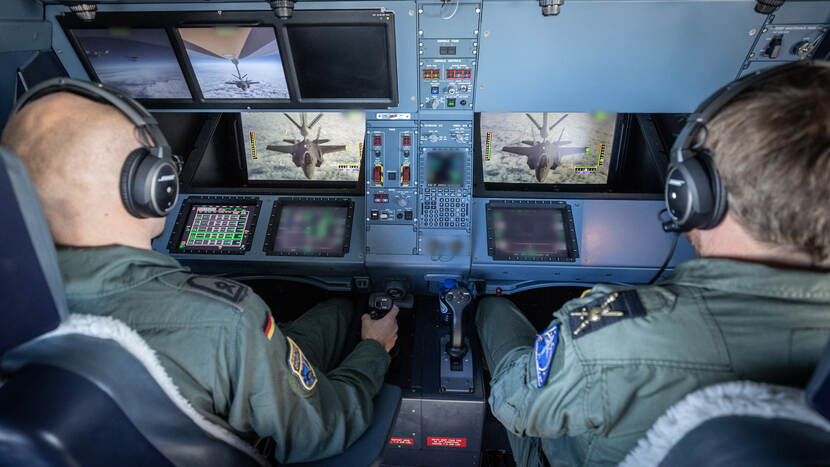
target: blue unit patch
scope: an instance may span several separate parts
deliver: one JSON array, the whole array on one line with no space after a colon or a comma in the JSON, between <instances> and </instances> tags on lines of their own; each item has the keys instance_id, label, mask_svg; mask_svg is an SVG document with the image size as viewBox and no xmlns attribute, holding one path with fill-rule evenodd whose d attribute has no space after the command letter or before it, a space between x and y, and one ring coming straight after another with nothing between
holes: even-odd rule
<instances>
[{"instance_id":1,"label":"blue unit patch","mask_svg":"<svg viewBox=\"0 0 830 467\"><path fill-rule=\"evenodd\" d=\"M290 337L286 337L289 345L288 360L288 365L290 370L298 379L301 387L307 392L311 392L315 387L318 380L315 371L299 347Z\"/></svg>"},{"instance_id":2,"label":"blue unit patch","mask_svg":"<svg viewBox=\"0 0 830 467\"><path fill-rule=\"evenodd\" d=\"M559 329L558 324L553 324L537 337L534 347L534 357L536 369L536 381L537 389L541 389L546 383L549 373L550 368L558 343L558 339Z\"/></svg>"}]
</instances>

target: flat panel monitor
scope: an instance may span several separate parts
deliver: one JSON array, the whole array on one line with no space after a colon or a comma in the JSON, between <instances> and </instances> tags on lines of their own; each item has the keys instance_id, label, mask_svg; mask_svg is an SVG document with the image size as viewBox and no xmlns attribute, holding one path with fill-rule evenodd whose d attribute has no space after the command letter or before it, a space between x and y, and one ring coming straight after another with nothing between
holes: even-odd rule
<instances>
[{"instance_id":1,"label":"flat panel monitor","mask_svg":"<svg viewBox=\"0 0 830 467\"><path fill-rule=\"evenodd\" d=\"M297 75L301 99L396 99L393 68L394 60L390 61L390 47L393 43L388 36L392 32L384 23L374 24L287 24L286 29Z\"/></svg>"},{"instance_id":2,"label":"flat panel monitor","mask_svg":"<svg viewBox=\"0 0 830 467\"><path fill-rule=\"evenodd\" d=\"M174 253L231 254L242 254L250 249L261 202L255 199L245 199L189 198L183 202L168 248Z\"/></svg>"},{"instance_id":3,"label":"flat panel monitor","mask_svg":"<svg viewBox=\"0 0 830 467\"><path fill-rule=\"evenodd\" d=\"M561 202L525 202L491 201L486 207L488 239L488 253L495 260L556 262L561 261L573 262L578 255L578 251L572 213L569 205Z\"/></svg>"},{"instance_id":4,"label":"flat panel monitor","mask_svg":"<svg viewBox=\"0 0 830 467\"><path fill-rule=\"evenodd\" d=\"M343 257L349 250L353 212L353 201L346 199L280 199L275 202L264 247L265 254L277 256L298 256Z\"/></svg>"},{"instance_id":5,"label":"flat panel monitor","mask_svg":"<svg viewBox=\"0 0 830 467\"><path fill-rule=\"evenodd\" d=\"M588 113L500 113L486 112L480 114L479 123L483 176L484 183L511 184L577 185L603 185L608 183L609 169L614 151L615 134L617 114L604 112Z\"/></svg>"},{"instance_id":6,"label":"flat panel monitor","mask_svg":"<svg viewBox=\"0 0 830 467\"><path fill-rule=\"evenodd\" d=\"M118 88L134 98L141 99L191 99L191 94L165 29L144 29L124 27L111 27L96 29L71 29L70 34L75 38L85 57L100 82Z\"/></svg>"},{"instance_id":7,"label":"flat panel monitor","mask_svg":"<svg viewBox=\"0 0 830 467\"><path fill-rule=\"evenodd\" d=\"M456 151L434 151L426 153L426 181L428 185L459 185L463 184L464 178L464 165L465 153Z\"/></svg>"},{"instance_id":8,"label":"flat panel monitor","mask_svg":"<svg viewBox=\"0 0 830 467\"><path fill-rule=\"evenodd\" d=\"M289 99L289 92L275 31L272 26L248 27L223 25L211 27L191 27L178 29L200 88L205 99Z\"/></svg>"},{"instance_id":9,"label":"flat panel monitor","mask_svg":"<svg viewBox=\"0 0 830 467\"><path fill-rule=\"evenodd\" d=\"M364 112L291 113L263 112L242 112L241 116L242 140L244 144L248 180L254 182L308 181L356 183L359 178L366 124Z\"/></svg>"}]
</instances>

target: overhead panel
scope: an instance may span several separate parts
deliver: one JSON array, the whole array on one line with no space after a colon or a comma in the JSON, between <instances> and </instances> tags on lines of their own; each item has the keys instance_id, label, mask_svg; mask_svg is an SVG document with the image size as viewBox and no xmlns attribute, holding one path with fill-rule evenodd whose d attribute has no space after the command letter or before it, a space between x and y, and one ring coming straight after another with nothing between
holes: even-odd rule
<instances>
[{"instance_id":1,"label":"overhead panel","mask_svg":"<svg viewBox=\"0 0 830 467\"><path fill-rule=\"evenodd\" d=\"M570 0L558 16L542 17L537 1L488 1L483 5L475 111L503 111L513 109L528 111L549 111L688 112L713 91L736 76L756 38L750 31L758 31L768 17L754 12L754 1L701 1L689 2L667 1L590 1Z\"/></svg>"}]
</instances>

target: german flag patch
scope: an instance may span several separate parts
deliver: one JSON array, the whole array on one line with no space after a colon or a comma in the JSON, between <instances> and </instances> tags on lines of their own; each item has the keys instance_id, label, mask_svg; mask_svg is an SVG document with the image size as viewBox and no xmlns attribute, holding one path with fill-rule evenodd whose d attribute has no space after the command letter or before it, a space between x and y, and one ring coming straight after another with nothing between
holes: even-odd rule
<instances>
[{"instance_id":1,"label":"german flag patch","mask_svg":"<svg viewBox=\"0 0 830 467\"><path fill-rule=\"evenodd\" d=\"M275 332L276 325L273 317L270 312L269 312L264 325L263 329L264 333L268 340L271 340Z\"/></svg>"},{"instance_id":2,"label":"german flag patch","mask_svg":"<svg viewBox=\"0 0 830 467\"><path fill-rule=\"evenodd\" d=\"M287 341L289 345L289 351L287 356L289 369L297 378L301 387L305 392L310 393L316 386L318 380L315 371L308 360L304 355L299 347L291 338L286 336Z\"/></svg>"}]
</instances>

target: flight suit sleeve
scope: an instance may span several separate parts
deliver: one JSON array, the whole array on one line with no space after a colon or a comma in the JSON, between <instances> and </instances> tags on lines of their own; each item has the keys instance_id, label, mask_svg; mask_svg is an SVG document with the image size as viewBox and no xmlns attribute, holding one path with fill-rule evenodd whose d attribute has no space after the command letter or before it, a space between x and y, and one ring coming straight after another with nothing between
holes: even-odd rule
<instances>
[{"instance_id":1,"label":"flight suit sleeve","mask_svg":"<svg viewBox=\"0 0 830 467\"><path fill-rule=\"evenodd\" d=\"M265 304L254 295L238 321L235 339L228 340L235 348L228 351L230 358L232 400L229 417L235 427L256 432L260 437L272 437L276 443L275 458L282 463L313 460L338 454L360 437L370 423L372 412L372 399L380 390L391 358L379 342L370 339L360 342L338 367L326 374L313 367L296 343L281 333Z\"/></svg>"},{"instance_id":2,"label":"flight suit sleeve","mask_svg":"<svg viewBox=\"0 0 830 467\"><path fill-rule=\"evenodd\" d=\"M504 424L506 428L517 435L547 438L553 438L565 435L572 436L598 431L603 424L602 397L599 390L599 375L581 361L567 318L569 310L575 309L609 291L598 288L577 299L569 301L557 312L549 326L558 325L558 340L546 381L541 388L537 388L537 373L533 345L518 347L503 359L492 378L490 403L495 416Z\"/></svg>"}]
</instances>

